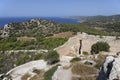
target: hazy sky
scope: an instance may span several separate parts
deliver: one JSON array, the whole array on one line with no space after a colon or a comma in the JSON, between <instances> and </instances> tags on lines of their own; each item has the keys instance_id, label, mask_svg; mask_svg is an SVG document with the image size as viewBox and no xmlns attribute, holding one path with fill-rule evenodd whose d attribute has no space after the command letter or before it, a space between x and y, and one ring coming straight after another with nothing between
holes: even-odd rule
<instances>
[{"instance_id":1,"label":"hazy sky","mask_svg":"<svg viewBox=\"0 0 120 80\"><path fill-rule=\"evenodd\" d=\"M0 17L13 17L30 16L44 16L48 17L55 16L84 16L89 15L87 16L96 15L107 15L120 14L120 0L0 0Z\"/></svg>"}]
</instances>

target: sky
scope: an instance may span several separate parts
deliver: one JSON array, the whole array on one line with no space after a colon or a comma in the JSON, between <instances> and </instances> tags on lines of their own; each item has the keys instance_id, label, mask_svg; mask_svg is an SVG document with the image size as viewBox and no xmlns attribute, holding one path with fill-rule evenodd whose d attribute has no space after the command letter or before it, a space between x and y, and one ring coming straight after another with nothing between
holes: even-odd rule
<instances>
[{"instance_id":1,"label":"sky","mask_svg":"<svg viewBox=\"0 0 120 80\"><path fill-rule=\"evenodd\" d=\"M25 17L30 16L34 17L32 16L38 17L36 16L43 17L50 17L67 16L87 16L104 15L111 15L120 14L120 0L0 0L0 17Z\"/></svg>"}]
</instances>

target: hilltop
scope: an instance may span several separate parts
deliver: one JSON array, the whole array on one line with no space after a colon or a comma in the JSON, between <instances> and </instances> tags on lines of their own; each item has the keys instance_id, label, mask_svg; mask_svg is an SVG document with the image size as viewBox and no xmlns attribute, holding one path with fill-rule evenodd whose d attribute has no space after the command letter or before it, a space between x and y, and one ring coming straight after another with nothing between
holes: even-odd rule
<instances>
[{"instance_id":1,"label":"hilltop","mask_svg":"<svg viewBox=\"0 0 120 80\"><path fill-rule=\"evenodd\" d=\"M25 36L34 36L38 35L36 36L40 35L47 36L45 35L50 35L54 33L59 31L60 27L59 24L56 23L51 21L40 19L32 19L30 20L25 22L11 23L7 24L2 28L0 32L1 32L1 37L4 37L13 36L11 37L16 36L22 36L20 35Z\"/></svg>"}]
</instances>

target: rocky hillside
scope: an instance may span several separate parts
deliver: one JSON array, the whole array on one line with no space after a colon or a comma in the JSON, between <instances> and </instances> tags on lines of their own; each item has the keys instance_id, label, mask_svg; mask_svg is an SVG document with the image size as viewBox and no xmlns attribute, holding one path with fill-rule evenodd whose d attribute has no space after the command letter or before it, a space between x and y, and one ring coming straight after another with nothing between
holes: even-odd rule
<instances>
[{"instance_id":1,"label":"rocky hillside","mask_svg":"<svg viewBox=\"0 0 120 80\"><path fill-rule=\"evenodd\" d=\"M1 37L16 36L22 36L20 35L24 36L22 35L26 36L24 35L29 36L44 35L42 36L50 35L59 31L60 27L60 25L50 21L39 19L32 19L30 20L25 22L13 23L6 24L0 31L0 35Z\"/></svg>"}]
</instances>

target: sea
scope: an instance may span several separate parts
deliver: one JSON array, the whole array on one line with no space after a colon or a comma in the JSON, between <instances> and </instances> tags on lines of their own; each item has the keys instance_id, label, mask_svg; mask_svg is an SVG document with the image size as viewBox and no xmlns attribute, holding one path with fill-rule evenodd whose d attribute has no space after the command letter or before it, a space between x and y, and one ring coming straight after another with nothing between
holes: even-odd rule
<instances>
[{"instance_id":1,"label":"sea","mask_svg":"<svg viewBox=\"0 0 120 80\"><path fill-rule=\"evenodd\" d=\"M0 27L2 27L6 24L10 23L21 22L27 21L31 19L37 19L37 18L41 19L50 20L58 23L71 24L79 24L79 21L75 19L68 18L54 17L9 17L5 18L0 18Z\"/></svg>"}]
</instances>

